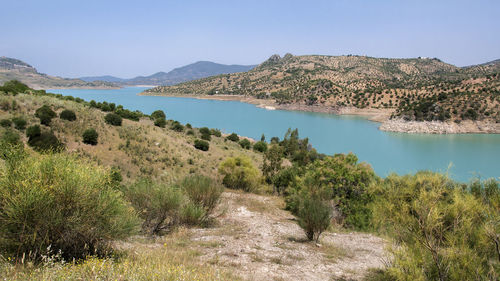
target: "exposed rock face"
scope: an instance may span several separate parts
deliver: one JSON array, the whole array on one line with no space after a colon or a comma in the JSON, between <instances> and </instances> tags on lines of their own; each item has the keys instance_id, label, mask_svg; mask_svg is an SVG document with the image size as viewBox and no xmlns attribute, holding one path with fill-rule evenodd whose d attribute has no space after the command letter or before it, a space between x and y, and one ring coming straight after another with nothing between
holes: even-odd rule
<instances>
[{"instance_id":1,"label":"exposed rock face","mask_svg":"<svg viewBox=\"0 0 500 281\"><path fill-rule=\"evenodd\" d=\"M411 133L443 134L477 133L500 133L500 124L497 123L474 121L463 121L459 124L452 122L426 121L422 122L412 121L405 121L401 119L394 119L383 122L379 129L385 131Z\"/></svg>"}]
</instances>

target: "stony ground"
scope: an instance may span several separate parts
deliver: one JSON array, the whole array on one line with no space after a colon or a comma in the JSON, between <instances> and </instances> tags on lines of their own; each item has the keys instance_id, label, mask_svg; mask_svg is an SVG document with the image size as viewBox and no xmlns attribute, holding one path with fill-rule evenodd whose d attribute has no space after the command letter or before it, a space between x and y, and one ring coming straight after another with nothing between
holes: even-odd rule
<instances>
[{"instance_id":1,"label":"stony ground","mask_svg":"<svg viewBox=\"0 0 500 281\"><path fill-rule=\"evenodd\" d=\"M186 247L194 247L201 262L210 264L225 269L246 280L360 280L366 273L368 269L382 267L386 258L385 243L383 239L370 234L360 233L342 233L328 232L323 234L319 244L306 241L304 233L290 213L283 210L283 202L281 198L234 192L224 192L217 221L213 227L201 229L188 229L182 236L190 241L185 243Z\"/></svg>"}]
</instances>

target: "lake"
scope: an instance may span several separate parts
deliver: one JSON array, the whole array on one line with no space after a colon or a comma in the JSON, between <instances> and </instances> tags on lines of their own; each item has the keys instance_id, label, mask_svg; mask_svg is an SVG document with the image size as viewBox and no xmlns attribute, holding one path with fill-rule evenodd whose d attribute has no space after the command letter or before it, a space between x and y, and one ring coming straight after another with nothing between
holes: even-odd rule
<instances>
[{"instance_id":1,"label":"lake","mask_svg":"<svg viewBox=\"0 0 500 281\"><path fill-rule=\"evenodd\" d=\"M482 178L500 177L500 134L473 134L439 135L392 133L378 130L379 123L369 121L364 117L293 111L267 110L253 105L235 101L223 101L173 97L137 96L146 88L136 87L129 87L120 89L104 90L60 89L47 91L81 98L85 100L105 101L123 105L126 109L139 110L148 114L158 109L165 111L168 119L178 120L182 123L189 123L196 127L219 128L222 132L229 133L233 132L259 140L263 133L268 141L273 136L283 137L288 128L298 128L300 138L308 137L310 142L319 152L329 154L354 152L360 160L370 163L378 175L384 177L393 172L400 174L413 173L419 170L428 170L448 172L451 177L459 181L467 181L478 176Z\"/></svg>"}]
</instances>

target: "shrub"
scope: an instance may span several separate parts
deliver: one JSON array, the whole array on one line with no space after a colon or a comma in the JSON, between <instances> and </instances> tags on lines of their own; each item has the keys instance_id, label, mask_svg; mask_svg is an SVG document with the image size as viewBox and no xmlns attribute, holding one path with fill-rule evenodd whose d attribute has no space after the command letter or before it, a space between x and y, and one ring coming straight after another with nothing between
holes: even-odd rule
<instances>
[{"instance_id":1,"label":"shrub","mask_svg":"<svg viewBox=\"0 0 500 281\"><path fill-rule=\"evenodd\" d=\"M24 118L20 117L14 117L13 119L12 117L12 122L13 122L16 129L20 130L24 130L26 128L27 122Z\"/></svg>"},{"instance_id":2,"label":"shrub","mask_svg":"<svg viewBox=\"0 0 500 281\"><path fill-rule=\"evenodd\" d=\"M266 152L268 147L266 142L264 141L259 141L254 144L253 148L255 151L262 152L262 153Z\"/></svg>"},{"instance_id":3,"label":"shrub","mask_svg":"<svg viewBox=\"0 0 500 281\"><path fill-rule=\"evenodd\" d=\"M393 261L387 272L396 280L499 280L498 271L500 267L498 247L500 192L498 182L494 181L478 185L474 184L467 186L453 182L444 175L430 172L420 172L416 174L404 176L390 175L375 190L374 216L378 224L398 243L398 247L392 249Z\"/></svg>"},{"instance_id":4,"label":"shrub","mask_svg":"<svg viewBox=\"0 0 500 281\"><path fill-rule=\"evenodd\" d=\"M202 134L201 137L201 139L208 141L212 140L211 139L211 135L209 134Z\"/></svg>"},{"instance_id":5,"label":"shrub","mask_svg":"<svg viewBox=\"0 0 500 281\"><path fill-rule=\"evenodd\" d=\"M192 129L192 125L189 123L187 123L186 126L186 128L191 129Z\"/></svg>"},{"instance_id":6,"label":"shrub","mask_svg":"<svg viewBox=\"0 0 500 281\"><path fill-rule=\"evenodd\" d=\"M126 198L132 203L132 205L139 214L139 215L144 221L142 225L143 232L150 234L158 235L170 230L179 223L179 211L183 201L183 196L179 189L172 186L153 182L149 179L141 179L132 184L122 188Z\"/></svg>"},{"instance_id":7,"label":"shrub","mask_svg":"<svg viewBox=\"0 0 500 281\"><path fill-rule=\"evenodd\" d=\"M209 149L209 143L207 141L201 140L196 139L194 143L194 147L197 149L204 151L208 151Z\"/></svg>"},{"instance_id":8,"label":"shrub","mask_svg":"<svg viewBox=\"0 0 500 281\"><path fill-rule=\"evenodd\" d=\"M250 159L244 156L237 157L228 158L219 165L219 172L223 177L223 185L229 188L234 189L241 189L248 192L255 191L258 189L261 181L261 177L259 173L259 170L254 167Z\"/></svg>"},{"instance_id":9,"label":"shrub","mask_svg":"<svg viewBox=\"0 0 500 281\"><path fill-rule=\"evenodd\" d=\"M115 126L121 126L122 124L122 118L120 115L113 113L107 113L105 117L105 122L108 124Z\"/></svg>"},{"instance_id":10,"label":"shrub","mask_svg":"<svg viewBox=\"0 0 500 281\"><path fill-rule=\"evenodd\" d=\"M7 128L11 127L12 125L12 121L9 119L4 119L0 120L0 126Z\"/></svg>"},{"instance_id":11,"label":"shrub","mask_svg":"<svg viewBox=\"0 0 500 281\"><path fill-rule=\"evenodd\" d=\"M93 145L97 145L98 143L98 134L96 130L92 128L88 128L90 129L86 129L82 135L83 143Z\"/></svg>"},{"instance_id":12,"label":"shrub","mask_svg":"<svg viewBox=\"0 0 500 281\"><path fill-rule=\"evenodd\" d=\"M76 119L76 115L74 111L65 109L60 114L60 119L66 120L69 121L75 121Z\"/></svg>"},{"instance_id":13,"label":"shrub","mask_svg":"<svg viewBox=\"0 0 500 281\"><path fill-rule=\"evenodd\" d=\"M216 129L211 129L210 132L210 134L215 136L217 137L221 137L221 135L222 135L220 130Z\"/></svg>"},{"instance_id":14,"label":"shrub","mask_svg":"<svg viewBox=\"0 0 500 281\"><path fill-rule=\"evenodd\" d=\"M195 134L194 130L191 130L191 129L187 131L186 134L187 135L194 135Z\"/></svg>"},{"instance_id":15,"label":"shrub","mask_svg":"<svg viewBox=\"0 0 500 281\"><path fill-rule=\"evenodd\" d=\"M30 137L28 141L28 144L36 150L40 152L60 151L65 147L52 132L41 132L38 136Z\"/></svg>"},{"instance_id":16,"label":"shrub","mask_svg":"<svg viewBox=\"0 0 500 281\"><path fill-rule=\"evenodd\" d=\"M87 255L102 254L111 240L125 238L133 232L137 223L135 214L109 180L109 172L92 164L78 161L73 157L61 154L50 154L48 155L34 155L20 159L8 158L7 163L16 162L2 169L0 180L0 198L2 198L0 212L0 250L8 256L20 258L25 254L34 258L60 251L63 258L67 260L86 257Z\"/></svg>"},{"instance_id":17,"label":"shrub","mask_svg":"<svg viewBox=\"0 0 500 281\"><path fill-rule=\"evenodd\" d=\"M247 139L241 139L243 140L239 141L240 146L245 149L249 149L251 148L251 144L249 140Z\"/></svg>"},{"instance_id":18,"label":"shrub","mask_svg":"<svg viewBox=\"0 0 500 281\"><path fill-rule=\"evenodd\" d=\"M235 133L233 133L226 137L227 141L228 140L235 142L239 141L239 138L237 134Z\"/></svg>"},{"instance_id":19,"label":"shrub","mask_svg":"<svg viewBox=\"0 0 500 281\"><path fill-rule=\"evenodd\" d=\"M205 209L204 211L203 207L192 202L189 202L183 206L182 207L180 211L180 220L183 224L190 225L197 225L203 222L203 221L206 216Z\"/></svg>"},{"instance_id":20,"label":"shrub","mask_svg":"<svg viewBox=\"0 0 500 281\"><path fill-rule=\"evenodd\" d=\"M12 130L13 129L7 129L9 130L5 130L1 137L1 141L11 145L17 145L22 143L19 135L17 132Z\"/></svg>"},{"instance_id":21,"label":"shrub","mask_svg":"<svg viewBox=\"0 0 500 281\"><path fill-rule=\"evenodd\" d=\"M172 126L171 129L175 131L180 132L184 131L184 126L177 121L174 121Z\"/></svg>"},{"instance_id":22,"label":"shrub","mask_svg":"<svg viewBox=\"0 0 500 281\"><path fill-rule=\"evenodd\" d=\"M32 125L26 129L26 136L30 139L34 138L41 135L41 130L39 125Z\"/></svg>"},{"instance_id":23,"label":"shrub","mask_svg":"<svg viewBox=\"0 0 500 281\"><path fill-rule=\"evenodd\" d=\"M198 206L202 207L204 211L204 217L201 219L206 219L206 217L210 215L219 202L223 189L219 184L212 179L208 177L200 175L192 175L186 177L180 184L183 191L187 196L191 202Z\"/></svg>"},{"instance_id":24,"label":"shrub","mask_svg":"<svg viewBox=\"0 0 500 281\"><path fill-rule=\"evenodd\" d=\"M167 123L165 119L163 118L157 118L156 120L155 118L154 125L162 128L166 128L165 127Z\"/></svg>"},{"instance_id":25,"label":"shrub","mask_svg":"<svg viewBox=\"0 0 500 281\"><path fill-rule=\"evenodd\" d=\"M153 120L160 119L164 119L164 120L166 119L166 115L165 115L164 111L160 110L158 110L154 111L151 115L151 117Z\"/></svg>"},{"instance_id":26,"label":"shrub","mask_svg":"<svg viewBox=\"0 0 500 281\"><path fill-rule=\"evenodd\" d=\"M52 118L56 117L58 115L47 105L43 105L42 107L38 108L35 112L35 116L40 119L41 124L48 126L50 125Z\"/></svg>"},{"instance_id":27,"label":"shrub","mask_svg":"<svg viewBox=\"0 0 500 281\"><path fill-rule=\"evenodd\" d=\"M12 80L4 83L4 85L0 87L0 91L3 91L7 93L12 93L14 94L23 93L28 90L29 90L29 87L26 85L16 80Z\"/></svg>"},{"instance_id":28,"label":"shrub","mask_svg":"<svg viewBox=\"0 0 500 281\"><path fill-rule=\"evenodd\" d=\"M318 242L321 233L329 227L331 219L331 207L323 200L319 196L313 195L309 195L304 198L302 198L298 215L299 220L298 221L299 224L304 230L308 239Z\"/></svg>"},{"instance_id":29,"label":"shrub","mask_svg":"<svg viewBox=\"0 0 500 281\"><path fill-rule=\"evenodd\" d=\"M204 135L205 134L210 135L210 129L206 127L203 127L199 129L200 134Z\"/></svg>"}]
</instances>

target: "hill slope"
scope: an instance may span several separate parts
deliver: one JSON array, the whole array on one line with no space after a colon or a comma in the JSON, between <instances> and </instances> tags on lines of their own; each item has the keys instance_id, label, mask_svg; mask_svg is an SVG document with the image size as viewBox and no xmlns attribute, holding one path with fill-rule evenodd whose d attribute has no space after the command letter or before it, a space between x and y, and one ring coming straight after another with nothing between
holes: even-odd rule
<instances>
[{"instance_id":1,"label":"hill slope","mask_svg":"<svg viewBox=\"0 0 500 281\"><path fill-rule=\"evenodd\" d=\"M333 112L342 112L343 108L368 109L386 109L393 113L391 117L417 121L458 121L467 120L500 123L499 107L500 103L500 61L495 61L482 65L460 68L435 59L422 58L405 59L376 58L360 56L295 56L288 54L282 58L276 54L249 72L215 76L168 87L158 87L147 90L144 94L165 95L188 95L202 96L216 95L253 97L261 100L265 103L271 101L283 108L302 109L301 105L314 111L318 108L326 108Z\"/></svg>"},{"instance_id":2,"label":"hill slope","mask_svg":"<svg viewBox=\"0 0 500 281\"><path fill-rule=\"evenodd\" d=\"M78 79L71 79L58 77L40 73L32 66L20 60L6 57L0 57L0 84L12 80L17 80L22 82L35 89L58 88L70 88L74 87L83 88L108 88L117 87L114 83L99 81L88 82Z\"/></svg>"},{"instance_id":3,"label":"hill slope","mask_svg":"<svg viewBox=\"0 0 500 281\"><path fill-rule=\"evenodd\" d=\"M99 80L117 83L124 85L172 85L184 82L216 75L248 71L255 67L255 65L227 65L206 61L200 61L198 62L174 69L168 72L158 72L149 76L140 76L129 79L124 79L111 76L85 77L79 78L86 81L94 81Z\"/></svg>"}]
</instances>

